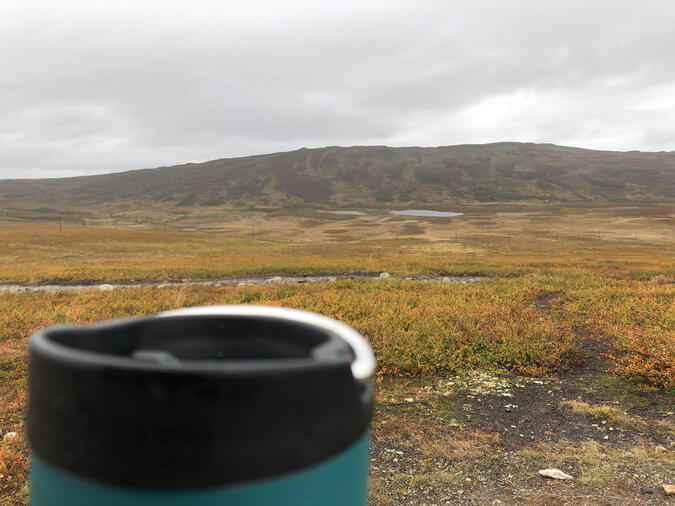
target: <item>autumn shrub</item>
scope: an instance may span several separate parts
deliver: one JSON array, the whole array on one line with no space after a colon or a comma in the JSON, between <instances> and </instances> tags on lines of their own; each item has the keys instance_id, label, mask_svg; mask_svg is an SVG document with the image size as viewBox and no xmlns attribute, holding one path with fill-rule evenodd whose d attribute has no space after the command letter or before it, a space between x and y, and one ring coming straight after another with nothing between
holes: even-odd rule
<instances>
[{"instance_id":1,"label":"autumn shrub","mask_svg":"<svg viewBox=\"0 0 675 506\"><path fill-rule=\"evenodd\" d=\"M0 332L3 340L25 339L36 328L55 323L83 323L106 319L148 314L171 308L201 304L251 303L289 306L325 314L339 319L353 326L368 338L376 352L380 374L401 373L420 375L455 371L465 368L485 367L531 374L552 373L571 363L579 352L569 323L557 320L527 305L528 287L509 280L500 280L477 285L463 285L447 283L344 281L326 285L299 286L287 285L239 288L193 287L122 289L109 292L89 291L77 293L27 293L8 296L4 303L6 310L0 313Z\"/></svg>"},{"instance_id":2,"label":"autumn shrub","mask_svg":"<svg viewBox=\"0 0 675 506\"><path fill-rule=\"evenodd\" d=\"M617 374L639 379L666 389L675 389L675 285L664 283L604 280L602 284L576 288L570 292L562 308L568 318L585 327L591 334L605 339L611 348L608 354Z\"/></svg>"}]
</instances>

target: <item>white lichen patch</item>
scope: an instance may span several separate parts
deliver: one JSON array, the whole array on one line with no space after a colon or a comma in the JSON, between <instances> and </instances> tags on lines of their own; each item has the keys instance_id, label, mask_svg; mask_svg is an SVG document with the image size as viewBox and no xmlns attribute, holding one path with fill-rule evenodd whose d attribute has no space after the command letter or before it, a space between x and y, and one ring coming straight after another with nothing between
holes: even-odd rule
<instances>
[{"instance_id":1,"label":"white lichen patch","mask_svg":"<svg viewBox=\"0 0 675 506\"><path fill-rule=\"evenodd\" d=\"M450 378L440 379L438 382L431 386L424 387L423 390L432 391L444 396L448 396L460 393L466 394L468 398L474 399L487 395L495 395L507 398L513 397L514 388L524 388L529 383L540 385L546 384L546 380L536 379L538 378L508 377L498 376L486 372L474 371L469 371L460 375Z\"/></svg>"}]
</instances>

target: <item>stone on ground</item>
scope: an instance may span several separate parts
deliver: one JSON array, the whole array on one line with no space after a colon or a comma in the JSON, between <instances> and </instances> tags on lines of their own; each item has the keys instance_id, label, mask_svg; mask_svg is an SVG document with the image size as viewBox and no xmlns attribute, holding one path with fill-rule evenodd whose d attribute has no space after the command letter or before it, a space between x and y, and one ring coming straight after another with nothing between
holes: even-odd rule
<instances>
[{"instance_id":1,"label":"stone on ground","mask_svg":"<svg viewBox=\"0 0 675 506\"><path fill-rule=\"evenodd\" d=\"M550 468L544 469L538 471L541 476L553 479L564 480L573 479L573 477L560 470L556 468Z\"/></svg>"}]
</instances>

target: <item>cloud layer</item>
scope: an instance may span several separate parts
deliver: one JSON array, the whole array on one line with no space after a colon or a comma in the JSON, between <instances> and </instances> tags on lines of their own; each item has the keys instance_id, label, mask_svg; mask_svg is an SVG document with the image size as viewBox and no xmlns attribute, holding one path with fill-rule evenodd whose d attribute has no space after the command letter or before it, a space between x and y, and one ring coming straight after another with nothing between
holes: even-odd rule
<instances>
[{"instance_id":1,"label":"cloud layer","mask_svg":"<svg viewBox=\"0 0 675 506\"><path fill-rule=\"evenodd\" d=\"M48 177L113 171L333 144L441 145L511 140L555 143L601 149L675 150L675 68L673 64L675 3L650 0L641 2L601 1L593 2L487 1L465 2L400 1L282 2L256 0L219 2L65 0L60 2L9 0L0 3L0 112L0 178Z\"/></svg>"}]
</instances>

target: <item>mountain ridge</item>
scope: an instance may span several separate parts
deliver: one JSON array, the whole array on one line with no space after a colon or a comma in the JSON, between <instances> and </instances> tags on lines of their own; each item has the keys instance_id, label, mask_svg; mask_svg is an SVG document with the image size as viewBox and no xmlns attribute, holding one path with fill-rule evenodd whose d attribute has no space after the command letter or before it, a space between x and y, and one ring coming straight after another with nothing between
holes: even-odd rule
<instances>
[{"instance_id":1,"label":"mountain ridge","mask_svg":"<svg viewBox=\"0 0 675 506\"><path fill-rule=\"evenodd\" d=\"M252 203L287 207L329 205L334 206L441 205L447 203L532 201L544 202L597 201L675 202L675 152L604 151L549 144L500 142L485 144L466 144L436 147L334 146L246 156L104 174L44 179L0 179L0 199L4 206L43 205L75 207L87 207L111 203L134 205L148 204L181 207L204 206L244 206Z\"/></svg>"}]
</instances>

